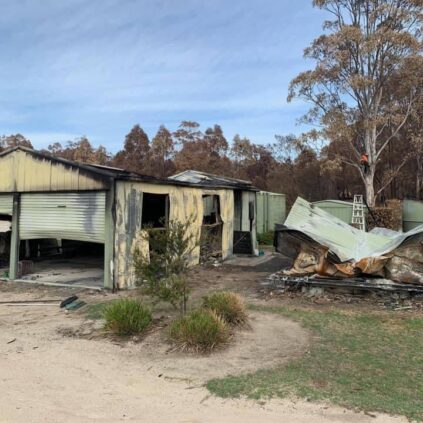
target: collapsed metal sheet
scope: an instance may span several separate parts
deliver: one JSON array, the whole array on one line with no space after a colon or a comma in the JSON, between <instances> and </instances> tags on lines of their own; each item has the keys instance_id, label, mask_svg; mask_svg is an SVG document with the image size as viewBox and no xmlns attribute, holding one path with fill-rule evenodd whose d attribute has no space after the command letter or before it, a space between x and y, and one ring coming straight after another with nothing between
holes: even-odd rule
<instances>
[{"instance_id":1,"label":"collapsed metal sheet","mask_svg":"<svg viewBox=\"0 0 423 423\"><path fill-rule=\"evenodd\" d=\"M416 235L423 234L423 224L405 233L397 233L385 231L365 232L357 229L347 224L341 220L299 197L293 206L285 222L285 226L289 229L301 232L327 248L338 257L341 262L351 261L356 262L366 258L383 256L391 252L401 245L406 240Z\"/></svg>"},{"instance_id":2,"label":"collapsed metal sheet","mask_svg":"<svg viewBox=\"0 0 423 423\"><path fill-rule=\"evenodd\" d=\"M353 278L362 275L378 276L402 283L423 285L423 226L418 227L406 233L401 233L379 228L367 233L356 229L346 224L335 217L311 205L302 199L298 199L286 221L284 226L277 228L276 249L294 259L292 269L282 272L287 276L310 275L315 274L327 277Z\"/></svg>"}]
</instances>

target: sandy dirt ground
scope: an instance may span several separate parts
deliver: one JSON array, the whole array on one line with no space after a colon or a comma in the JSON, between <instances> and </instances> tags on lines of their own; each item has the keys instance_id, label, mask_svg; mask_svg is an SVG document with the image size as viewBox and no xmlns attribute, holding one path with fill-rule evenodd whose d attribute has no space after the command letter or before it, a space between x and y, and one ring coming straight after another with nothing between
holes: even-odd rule
<instances>
[{"instance_id":1,"label":"sandy dirt ground","mask_svg":"<svg viewBox=\"0 0 423 423\"><path fill-rule=\"evenodd\" d=\"M101 321L88 320L83 311L65 313L56 306L26 307L0 305L0 422L110 422L125 421L153 423L159 422L196 423L238 423L267 422L314 423L341 422L376 423L405 422L405 419L376 414L371 416L324 404L314 404L297 400L273 400L258 402L242 399L223 399L212 396L203 385L210 378L251 371L284 363L292 357L306 352L311 336L295 322L273 315L252 313L250 327L238 332L228 348L208 357L197 357L170 351L161 331L154 331L143 339L120 342L98 335ZM238 269L226 268L192 274L193 282L202 275L202 283L194 297L198 298L209 290L228 286L243 293L249 300L260 301L254 287L265 270L242 272ZM1 301L61 299L76 291L87 303L113 299L113 295L71 289L0 284Z\"/></svg>"}]
</instances>

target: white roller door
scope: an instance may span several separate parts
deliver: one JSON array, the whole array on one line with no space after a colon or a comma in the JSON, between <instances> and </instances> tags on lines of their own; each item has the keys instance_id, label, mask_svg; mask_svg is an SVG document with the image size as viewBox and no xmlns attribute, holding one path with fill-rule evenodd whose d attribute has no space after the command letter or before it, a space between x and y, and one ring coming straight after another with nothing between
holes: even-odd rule
<instances>
[{"instance_id":1,"label":"white roller door","mask_svg":"<svg viewBox=\"0 0 423 423\"><path fill-rule=\"evenodd\" d=\"M12 215L13 211L13 195L7 194L0 194L0 214Z\"/></svg>"},{"instance_id":2,"label":"white roller door","mask_svg":"<svg viewBox=\"0 0 423 423\"><path fill-rule=\"evenodd\" d=\"M98 192L56 193L30 193L21 195L19 229L20 239L31 239L52 238L104 243L105 233L105 191Z\"/></svg>"}]
</instances>

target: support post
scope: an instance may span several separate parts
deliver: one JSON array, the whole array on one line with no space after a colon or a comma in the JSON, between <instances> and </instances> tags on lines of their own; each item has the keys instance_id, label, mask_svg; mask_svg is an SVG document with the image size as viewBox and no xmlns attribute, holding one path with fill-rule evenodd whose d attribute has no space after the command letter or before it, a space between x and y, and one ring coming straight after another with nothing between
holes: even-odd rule
<instances>
[{"instance_id":1,"label":"support post","mask_svg":"<svg viewBox=\"0 0 423 423\"><path fill-rule=\"evenodd\" d=\"M252 206L254 211L254 217L251 222L251 227L250 232L251 236L252 254L258 257L259 253L257 237L257 220L258 216L257 201L257 193L255 192L252 194L250 194L250 201L252 202Z\"/></svg>"},{"instance_id":2,"label":"support post","mask_svg":"<svg viewBox=\"0 0 423 423\"><path fill-rule=\"evenodd\" d=\"M15 193L13 197L13 206L11 238L10 254L9 277L12 281L13 280L18 278L19 248L20 244L19 229L20 201L20 194Z\"/></svg>"},{"instance_id":3,"label":"support post","mask_svg":"<svg viewBox=\"0 0 423 423\"><path fill-rule=\"evenodd\" d=\"M104 287L108 289L115 289L114 280L114 252L115 214L115 181L112 179L110 186L110 190L106 192L105 224L105 233L104 256Z\"/></svg>"}]
</instances>

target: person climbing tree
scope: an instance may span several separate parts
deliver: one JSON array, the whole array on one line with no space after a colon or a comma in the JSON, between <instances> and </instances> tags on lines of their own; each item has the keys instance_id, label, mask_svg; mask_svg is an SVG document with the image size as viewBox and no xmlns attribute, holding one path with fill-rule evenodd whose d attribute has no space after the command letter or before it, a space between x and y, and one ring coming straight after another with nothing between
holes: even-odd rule
<instances>
[{"instance_id":1,"label":"person climbing tree","mask_svg":"<svg viewBox=\"0 0 423 423\"><path fill-rule=\"evenodd\" d=\"M364 174L367 174L369 170L369 159L368 154L363 153L361 156L361 158L360 162L363 167Z\"/></svg>"}]
</instances>

